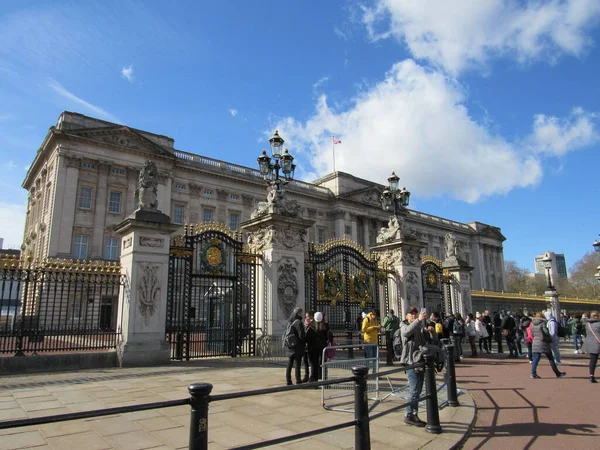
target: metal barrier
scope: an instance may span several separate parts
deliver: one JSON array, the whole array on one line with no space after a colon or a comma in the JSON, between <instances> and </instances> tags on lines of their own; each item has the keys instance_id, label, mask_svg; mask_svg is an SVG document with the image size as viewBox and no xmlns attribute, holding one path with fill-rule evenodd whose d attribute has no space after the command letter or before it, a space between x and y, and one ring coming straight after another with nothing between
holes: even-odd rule
<instances>
[{"instance_id":1,"label":"metal barrier","mask_svg":"<svg viewBox=\"0 0 600 450\"><path fill-rule=\"evenodd\" d=\"M354 376L299 385L285 386L233 393L215 395L211 395L213 385L206 383L191 384L188 388L190 398L186 399L120 407L34 418L20 419L0 422L0 430L5 429L118 414L191 404L189 450L208 450L209 414L209 404L213 402L281 392L320 387L354 382L354 419L341 423L284 437L262 441L252 444L235 447L236 450L247 450L271 446L354 426L355 442L355 450L370 450L370 422L391 413L407 407L411 402L402 403L382 412L369 416L368 379L375 379L412 368L424 368L426 394L420 397L416 402L426 401L427 417L426 430L431 433L438 434L442 432L439 417L439 410L433 358L429 357L425 362L406 367L401 367L383 372L368 374L369 368L365 366L353 367L351 372ZM454 366L451 362L447 367L449 379L455 379ZM455 402L452 406L456 406L459 402ZM449 356L453 356L451 351Z\"/></svg>"},{"instance_id":2,"label":"metal barrier","mask_svg":"<svg viewBox=\"0 0 600 450\"><path fill-rule=\"evenodd\" d=\"M379 373L379 349L377 345L373 344L359 344L357 345L340 345L327 347L323 350L322 359L322 381L339 378L342 374L355 367L364 367L372 373ZM321 393L322 405L324 409L335 411L352 412L353 408L344 408L349 405L354 406L353 393L353 384L349 383L340 383L333 385L328 385L322 386ZM379 377L377 377L371 382L367 384L367 394L373 402L370 407L370 411L380 402L379 389ZM372 348L375 352L375 357L371 358L364 356L360 358L351 358L347 356L349 350L352 350L352 354L360 354L364 355L367 348ZM333 351L337 353L333 359L328 359L328 354ZM328 401L336 401L332 405Z\"/></svg>"}]
</instances>

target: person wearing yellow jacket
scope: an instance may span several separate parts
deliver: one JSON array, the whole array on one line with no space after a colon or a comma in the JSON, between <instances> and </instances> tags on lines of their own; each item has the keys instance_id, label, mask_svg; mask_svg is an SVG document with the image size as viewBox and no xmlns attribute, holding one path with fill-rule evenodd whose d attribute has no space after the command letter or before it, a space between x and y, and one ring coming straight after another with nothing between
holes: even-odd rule
<instances>
[{"instance_id":1,"label":"person wearing yellow jacket","mask_svg":"<svg viewBox=\"0 0 600 450\"><path fill-rule=\"evenodd\" d=\"M365 348L365 358L375 358L377 354L378 336L381 329L379 318L379 310L376 309L369 313L363 320L361 330L364 334L364 340L365 344L375 344L375 346L367 345Z\"/></svg>"}]
</instances>

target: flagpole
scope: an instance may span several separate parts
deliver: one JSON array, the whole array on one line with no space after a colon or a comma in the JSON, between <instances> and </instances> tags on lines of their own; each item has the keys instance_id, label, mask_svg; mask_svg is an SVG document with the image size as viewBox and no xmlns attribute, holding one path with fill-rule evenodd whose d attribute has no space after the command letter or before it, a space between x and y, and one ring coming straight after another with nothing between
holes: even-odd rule
<instances>
[{"instance_id":1,"label":"flagpole","mask_svg":"<svg viewBox=\"0 0 600 450\"><path fill-rule=\"evenodd\" d=\"M333 171L335 174L336 169L335 168L335 148L334 137L332 134L332 144L333 162Z\"/></svg>"}]
</instances>

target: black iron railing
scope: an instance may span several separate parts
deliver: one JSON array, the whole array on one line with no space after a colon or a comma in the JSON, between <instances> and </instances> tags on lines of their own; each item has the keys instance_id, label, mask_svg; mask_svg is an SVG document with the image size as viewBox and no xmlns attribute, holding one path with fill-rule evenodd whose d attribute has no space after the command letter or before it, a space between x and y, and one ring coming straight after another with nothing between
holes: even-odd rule
<instances>
[{"instance_id":1,"label":"black iron railing","mask_svg":"<svg viewBox=\"0 0 600 450\"><path fill-rule=\"evenodd\" d=\"M62 265L55 263L48 267L29 268L17 267L0 267L0 353L11 353L17 356L47 352L61 352L87 350L102 350L115 349L119 338L118 309L120 290L125 281L117 265L107 265L82 261L69 261Z\"/></svg>"},{"instance_id":2,"label":"black iron railing","mask_svg":"<svg viewBox=\"0 0 600 450\"><path fill-rule=\"evenodd\" d=\"M213 402L304 389L311 389L317 387L354 382L354 416L353 420L288 436L236 447L235 450L248 450L275 445L346 428L354 427L355 441L355 448L359 450L370 450L370 421L407 407L411 402L404 403L370 416L367 395L367 380L405 371L412 368L424 368L426 394L420 397L416 402L426 401L427 417L426 431L437 434L442 432L439 416L439 407L435 376L434 360L427 357L426 362L367 375L368 367L353 367L352 372L353 376L318 382L215 395L211 395L213 385L206 383L191 384L188 388L191 397L186 399L136 405L57 415L0 422L0 430L5 429L96 417L191 404L191 412L189 446L190 450L208 450L209 416L209 405ZM453 406L458 406L456 384L453 347L450 345L445 347L446 353L446 372L448 399L443 403Z\"/></svg>"}]
</instances>

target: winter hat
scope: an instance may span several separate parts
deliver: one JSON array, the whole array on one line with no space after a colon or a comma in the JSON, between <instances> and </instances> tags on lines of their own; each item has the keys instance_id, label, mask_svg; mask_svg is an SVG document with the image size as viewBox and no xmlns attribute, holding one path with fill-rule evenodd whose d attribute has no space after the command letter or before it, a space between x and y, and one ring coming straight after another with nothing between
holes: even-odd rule
<instances>
[{"instance_id":1,"label":"winter hat","mask_svg":"<svg viewBox=\"0 0 600 450\"><path fill-rule=\"evenodd\" d=\"M323 316L322 312L316 312L314 315L314 320L317 322L322 322L323 318Z\"/></svg>"}]
</instances>

